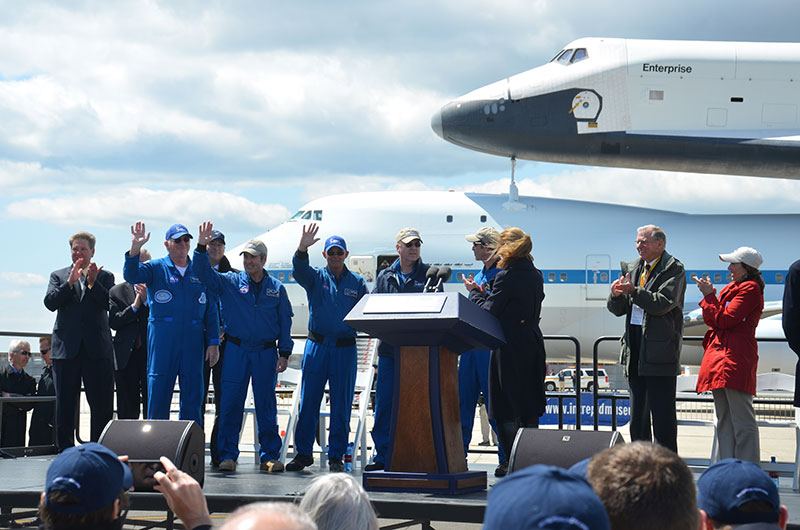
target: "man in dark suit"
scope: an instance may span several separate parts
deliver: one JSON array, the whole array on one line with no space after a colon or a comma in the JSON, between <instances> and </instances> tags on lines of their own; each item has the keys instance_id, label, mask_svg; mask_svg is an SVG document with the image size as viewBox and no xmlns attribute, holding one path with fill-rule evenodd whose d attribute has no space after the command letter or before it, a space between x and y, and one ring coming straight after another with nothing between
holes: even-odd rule
<instances>
[{"instance_id":1,"label":"man in dark suit","mask_svg":"<svg viewBox=\"0 0 800 530\"><path fill-rule=\"evenodd\" d=\"M787 340L790 348L800 357L800 260L796 260L789 268L786 276L783 300L782 325ZM800 407L800 378L795 378L795 384L794 407ZM800 369L800 358L797 363L796 372Z\"/></svg>"},{"instance_id":2,"label":"man in dark suit","mask_svg":"<svg viewBox=\"0 0 800 530\"><path fill-rule=\"evenodd\" d=\"M39 402L34 405L29 432L29 445L33 446L40 445L52 445L56 444L55 433L55 402ZM37 385L37 396L55 396L55 389L52 372L52 362L50 355L52 340L50 336L39 337L39 350L41 357L45 364Z\"/></svg>"},{"instance_id":3,"label":"man in dark suit","mask_svg":"<svg viewBox=\"0 0 800 530\"><path fill-rule=\"evenodd\" d=\"M54 381L56 392L56 418L57 444L60 452L74 445L75 423L82 378L91 412L91 440L96 442L113 413L113 360L111 336L108 319L109 307L109 290L114 286L114 276L91 261L95 251L95 236L87 232L78 232L69 239L73 265L55 271L51 274L44 304L50 311L58 311L53 331L52 352Z\"/></svg>"},{"instance_id":4,"label":"man in dark suit","mask_svg":"<svg viewBox=\"0 0 800 530\"><path fill-rule=\"evenodd\" d=\"M149 310L146 285L142 284L133 285L127 282L123 282L114 286L110 291L110 308L109 319L110 327L116 331L113 342L116 365L115 376L117 396L117 418L122 419L138 419L142 410L146 417L147 405L147 331ZM139 254L140 262L148 262L151 258L149 251L144 249Z\"/></svg>"}]
</instances>

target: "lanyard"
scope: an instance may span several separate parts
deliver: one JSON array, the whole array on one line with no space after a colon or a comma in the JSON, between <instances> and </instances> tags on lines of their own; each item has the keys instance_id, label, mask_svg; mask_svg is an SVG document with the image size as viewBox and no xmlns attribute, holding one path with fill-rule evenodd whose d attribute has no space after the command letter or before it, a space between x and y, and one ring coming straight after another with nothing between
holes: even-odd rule
<instances>
[{"instance_id":1,"label":"lanyard","mask_svg":"<svg viewBox=\"0 0 800 530\"><path fill-rule=\"evenodd\" d=\"M643 274L640 277L640 286L643 288L647 280L655 267L660 261L661 257L657 258L645 273L643 270ZM647 269L646 262L644 268Z\"/></svg>"}]
</instances>

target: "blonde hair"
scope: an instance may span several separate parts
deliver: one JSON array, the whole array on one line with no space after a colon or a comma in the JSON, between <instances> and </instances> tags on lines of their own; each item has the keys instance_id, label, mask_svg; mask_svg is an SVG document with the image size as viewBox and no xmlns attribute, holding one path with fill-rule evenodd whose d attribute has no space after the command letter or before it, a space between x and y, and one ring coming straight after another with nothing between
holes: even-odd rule
<instances>
[{"instance_id":1,"label":"blonde hair","mask_svg":"<svg viewBox=\"0 0 800 530\"><path fill-rule=\"evenodd\" d=\"M529 235L521 229L516 227L512 227L505 230L500 234L498 246L495 252L495 256L501 257L497 267L506 268L515 262L521 259L525 259L532 260L531 252L533 247L532 241Z\"/></svg>"}]
</instances>

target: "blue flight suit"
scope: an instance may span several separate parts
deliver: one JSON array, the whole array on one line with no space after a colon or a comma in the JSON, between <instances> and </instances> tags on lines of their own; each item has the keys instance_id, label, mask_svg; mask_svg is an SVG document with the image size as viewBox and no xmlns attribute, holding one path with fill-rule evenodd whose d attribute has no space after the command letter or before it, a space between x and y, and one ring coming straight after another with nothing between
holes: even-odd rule
<instances>
[{"instance_id":1,"label":"blue flight suit","mask_svg":"<svg viewBox=\"0 0 800 530\"><path fill-rule=\"evenodd\" d=\"M211 267L205 247L198 246L194 253L197 274L210 291L220 297L225 323L226 343L222 371L222 390L218 442L220 460L237 460L239 453L238 446L248 385L251 379L257 420L261 462L279 459L282 443L277 424L277 406L275 392L277 377L276 369L278 354L287 359L292 351L291 327L292 309L285 287L265 270L261 284L254 283L246 271L220 273Z\"/></svg>"},{"instance_id":2,"label":"blue flight suit","mask_svg":"<svg viewBox=\"0 0 800 530\"><path fill-rule=\"evenodd\" d=\"M194 271L191 259L183 276L169 256L144 263L139 263L139 255L131 256L126 251L123 275L125 280L133 285L143 283L147 285L150 312L148 320L148 359L147 366L148 394L147 419L169 419L175 380L179 376L180 398L180 420L194 420L201 428L203 424L202 403L204 382L203 369L206 346L219 344L219 314L215 296L209 294Z\"/></svg>"},{"instance_id":3,"label":"blue flight suit","mask_svg":"<svg viewBox=\"0 0 800 530\"><path fill-rule=\"evenodd\" d=\"M375 395L374 425L371 433L376 450L375 463L385 463L385 457L388 449L391 424L392 406L394 387L394 354L398 348L381 340L378 351L379 359ZM401 273L399 258L391 266L384 269L378 275L373 293L422 293L426 280L426 274L430 266L418 259L411 273L404 279Z\"/></svg>"},{"instance_id":4,"label":"blue flight suit","mask_svg":"<svg viewBox=\"0 0 800 530\"><path fill-rule=\"evenodd\" d=\"M297 251L293 259L293 277L306 290L309 306L309 338L305 344L302 366L302 387L300 409L295 430L295 448L298 455L311 455L319 418L319 412L326 382L329 381L330 410L329 448L327 457L341 459L347 447L357 364L356 331L343 322L343 318L367 292L366 284L360 275L351 272L345 267L338 281L327 267L319 269L310 267L308 252Z\"/></svg>"},{"instance_id":5,"label":"blue flight suit","mask_svg":"<svg viewBox=\"0 0 800 530\"><path fill-rule=\"evenodd\" d=\"M488 374L491 350L471 350L460 355L458 369L459 399L462 433L465 455L471 441L476 407L480 395L482 392L487 411L489 407ZM488 270L484 268L473 277L474 281L488 291L491 282L499 270L495 262ZM501 463L507 460L501 446L498 445L498 458ZM495 419L488 420L493 430L497 432Z\"/></svg>"}]
</instances>

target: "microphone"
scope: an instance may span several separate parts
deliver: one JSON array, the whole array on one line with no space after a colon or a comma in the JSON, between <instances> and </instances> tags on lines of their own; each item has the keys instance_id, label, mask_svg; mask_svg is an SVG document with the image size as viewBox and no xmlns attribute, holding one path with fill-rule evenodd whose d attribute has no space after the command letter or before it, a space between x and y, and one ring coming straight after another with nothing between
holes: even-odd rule
<instances>
[{"instance_id":1,"label":"microphone","mask_svg":"<svg viewBox=\"0 0 800 530\"><path fill-rule=\"evenodd\" d=\"M426 273L426 281L423 288L423 292L427 292L431 284L435 279L439 272L439 268L435 266L431 266Z\"/></svg>"},{"instance_id":2,"label":"microphone","mask_svg":"<svg viewBox=\"0 0 800 530\"><path fill-rule=\"evenodd\" d=\"M438 270L436 275L437 283L433 291L438 291L443 283L447 282L450 278L452 274L451 267L445 266Z\"/></svg>"}]
</instances>

